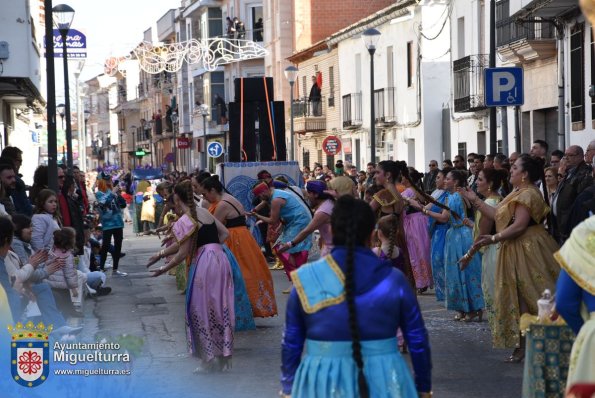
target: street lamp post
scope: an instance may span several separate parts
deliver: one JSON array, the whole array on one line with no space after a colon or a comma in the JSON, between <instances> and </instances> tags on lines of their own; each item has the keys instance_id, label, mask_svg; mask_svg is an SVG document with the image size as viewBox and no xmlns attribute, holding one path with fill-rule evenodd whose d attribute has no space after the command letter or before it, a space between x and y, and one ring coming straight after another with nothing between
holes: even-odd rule
<instances>
[{"instance_id":1,"label":"street lamp post","mask_svg":"<svg viewBox=\"0 0 595 398\"><path fill-rule=\"evenodd\" d=\"M67 161L67 171L68 175L73 175L73 159L72 136L71 111L70 104L68 65L67 48L66 43L67 37L75 12L71 7L65 4L60 4L55 6L52 10L54 17L54 24L59 31L62 39L62 45L64 73L65 104L66 126Z\"/></svg>"},{"instance_id":2,"label":"street lamp post","mask_svg":"<svg viewBox=\"0 0 595 398\"><path fill-rule=\"evenodd\" d=\"M207 170L207 148L206 125L206 119L209 114L209 110L207 105L203 103L200 107L200 111L203 118L203 147L202 166L202 170L205 171Z\"/></svg>"},{"instance_id":3,"label":"street lamp post","mask_svg":"<svg viewBox=\"0 0 595 398\"><path fill-rule=\"evenodd\" d=\"M172 112L171 116L170 116L172 124L173 136L173 161L174 171L177 171L177 144L176 140L177 140L176 134L177 124L179 120L179 118L177 112Z\"/></svg>"},{"instance_id":4,"label":"street lamp post","mask_svg":"<svg viewBox=\"0 0 595 398\"><path fill-rule=\"evenodd\" d=\"M134 125L133 125L129 128L132 135L132 140L133 146L132 151L134 152L133 159L133 172L136 168L136 157L135 150L136 152L135 138L137 127Z\"/></svg>"},{"instance_id":5,"label":"street lamp post","mask_svg":"<svg viewBox=\"0 0 595 398\"><path fill-rule=\"evenodd\" d=\"M83 141L84 145L83 146L84 155L85 163L84 161L85 171L88 167L87 160L86 148L86 144L88 135L88 121L90 117L91 112L89 110L85 110L84 113L84 136Z\"/></svg>"},{"instance_id":6,"label":"street lamp post","mask_svg":"<svg viewBox=\"0 0 595 398\"><path fill-rule=\"evenodd\" d=\"M291 161L295 160L294 157L294 121L293 98L293 89L294 85L298 72L298 68L294 66L290 66L285 69L285 75L290 85L290 153L289 160Z\"/></svg>"},{"instance_id":7,"label":"street lamp post","mask_svg":"<svg viewBox=\"0 0 595 398\"><path fill-rule=\"evenodd\" d=\"M57 115L59 115L61 119L61 126L63 132L64 130L64 125L65 109L65 105L61 103L56 106L56 111ZM66 164L65 146L64 145L66 144L63 144L61 149L62 155L62 164Z\"/></svg>"},{"instance_id":8,"label":"street lamp post","mask_svg":"<svg viewBox=\"0 0 595 398\"><path fill-rule=\"evenodd\" d=\"M369 28L362 33L362 38L367 49L370 55L370 94L371 98L370 102L371 108L371 114L370 121L371 119L370 132L371 160L372 163L376 163L376 148L375 125L375 110L374 87L374 54L376 50L376 45L380 37L381 33L377 30L373 28Z\"/></svg>"},{"instance_id":9,"label":"street lamp post","mask_svg":"<svg viewBox=\"0 0 595 398\"><path fill-rule=\"evenodd\" d=\"M48 138L47 142L48 148L48 187L56 192L58 188L57 165L57 142L56 117L55 78L53 21L52 8L52 0L44 0L45 18L44 17L45 27L45 41L46 63L47 87L47 124Z\"/></svg>"},{"instance_id":10,"label":"street lamp post","mask_svg":"<svg viewBox=\"0 0 595 398\"><path fill-rule=\"evenodd\" d=\"M155 167L154 163L153 154L153 148L154 150L153 141L153 131L154 121L150 120L146 123L148 123L149 131L149 146L151 163L151 167Z\"/></svg>"},{"instance_id":11,"label":"street lamp post","mask_svg":"<svg viewBox=\"0 0 595 398\"><path fill-rule=\"evenodd\" d=\"M122 141L123 135L123 130L120 130L119 133L120 151L120 166L123 170L123 139Z\"/></svg>"}]
</instances>

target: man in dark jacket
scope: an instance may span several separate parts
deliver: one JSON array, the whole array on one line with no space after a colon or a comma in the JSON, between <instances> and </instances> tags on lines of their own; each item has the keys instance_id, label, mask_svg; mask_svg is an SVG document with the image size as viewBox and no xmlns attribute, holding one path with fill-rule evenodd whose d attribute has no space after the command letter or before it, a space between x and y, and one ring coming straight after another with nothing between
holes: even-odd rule
<instances>
[{"instance_id":1,"label":"man in dark jacket","mask_svg":"<svg viewBox=\"0 0 595 398\"><path fill-rule=\"evenodd\" d=\"M14 169L16 179L14 187L8 188L7 193L10 197L14 205L15 211L18 214L22 214L31 217L33 213L31 203L27 195L27 188L20 175L19 170L22 164L22 151L17 147L7 146L2 151L0 158L0 162L12 164Z\"/></svg>"},{"instance_id":2,"label":"man in dark jacket","mask_svg":"<svg viewBox=\"0 0 595 398\"><path fill-rule=\"evenodd\" d=\"M425 192L430 195L436 188L436 177L438 173L438 164L436 160L431 160L429 163L429 171L424 175L423 182L423 187Z\"/></svg>"},{"instance_id":3,"label":"man in dark jacket","mask_svg":"<svg viewBox=\"0 0 595 398\"><path fill-rule=\"evenodd\" d=\"M552 205L556 219L556 238L560 244L563 244L569 235L568 225L571 211L577 197L587 188L593 184L592 168L584 162L584 150L579 146L574 145L566 149L564 158L566 159L567 167L566 176L560 183L556 191Z\"/></svg>"}]
</instances>

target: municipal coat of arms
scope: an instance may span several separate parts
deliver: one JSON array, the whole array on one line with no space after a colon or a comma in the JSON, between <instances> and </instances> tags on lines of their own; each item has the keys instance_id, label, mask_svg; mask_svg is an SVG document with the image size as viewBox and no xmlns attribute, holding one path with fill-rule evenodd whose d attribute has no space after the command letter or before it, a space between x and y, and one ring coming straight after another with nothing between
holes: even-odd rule
<instances>
[{"instance_id":1,"label":"municipal coat of arms","mask_svg":"<svg viewBox=\"0 0 595 398\"><path fill-rule=\"evenodd\" d=\"M30 320L24 327L20 322L13 327L8 325L8 329L11 335L11 372L13 380L19 384L26 387L36 387L45 381L49 374L49 335L53 329L51 325L46 328L42 322L35 326Z\"/></svg>"}]
</instances>

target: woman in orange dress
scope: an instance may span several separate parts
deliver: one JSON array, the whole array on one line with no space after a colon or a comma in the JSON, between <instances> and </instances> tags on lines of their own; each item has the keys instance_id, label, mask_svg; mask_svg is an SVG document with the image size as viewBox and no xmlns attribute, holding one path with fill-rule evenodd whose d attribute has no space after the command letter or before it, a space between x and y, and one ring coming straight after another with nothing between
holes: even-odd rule
<instances>
[{"instance_id":1,"label":"woman in orange dress","mask_svg":"<svg viewBox=\"0 0 595 398\"><path fill-rule=\"evenodd\" d=\"M217 175L215 175L203 181L202 186L204 190L204 195L211 205L208 210L229 229L229 236L225 243L236 258L243 276L254 317L268 317L278 315L274 293L274 288L271 274L267 265L266 260L257 243L246 226L245 211L240 202L230 194L226 193Z\"/></svg>"}]
</instances>

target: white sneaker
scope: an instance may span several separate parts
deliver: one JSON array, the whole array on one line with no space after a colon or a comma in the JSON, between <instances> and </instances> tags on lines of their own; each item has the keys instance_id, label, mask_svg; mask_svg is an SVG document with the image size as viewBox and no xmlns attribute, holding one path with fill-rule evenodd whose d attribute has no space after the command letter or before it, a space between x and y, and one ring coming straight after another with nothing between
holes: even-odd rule
<instances>
[{"instance_id":1,"label":"white sneaker","mask_svg":"<svg viewBox=\"0 0 595 398\"><path fill-rule=\"evenodd\" d=\"M112 272L112 275L115 276L119 276L123 277L128 276L128 273L122 272L118 270L116 270Z\"/></svg>"}]
</instances>

